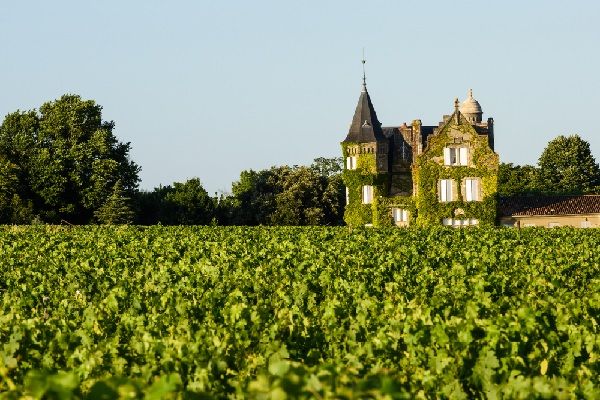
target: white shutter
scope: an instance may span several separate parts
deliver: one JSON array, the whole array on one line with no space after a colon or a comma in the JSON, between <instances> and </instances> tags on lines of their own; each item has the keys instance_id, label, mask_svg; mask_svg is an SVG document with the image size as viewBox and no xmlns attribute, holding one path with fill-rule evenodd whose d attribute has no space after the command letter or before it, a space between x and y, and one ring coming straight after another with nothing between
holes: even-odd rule
<instances>
[{"instance_id":1,"label":"white shutter","mask_svg":"<svg viewBox=\"0 0 600 400\"><path fill-rule=\"evenodd\" d=\"M350 196L349 192L349 188L348 187L344 188L346 189L346 204L349 204Z\"/></svg>"},{"instance_id":2,"label":"white shutter","mask_svg":"<svg viewBox=\"0 0 600 400\"><path fill-rule=\"evenodd\" d=\"M346 160L346 169L351 170L352 168L351 169L352 161L352 157L347 157Z\"/></svg>"},{"instance_id":3,"label":"white shutter","mask_svg":"<svg viewBox=\"0 0 600 400\"><path fill-rule=\"evenodd\" d=\"M440 201L442 202L446 202L447 200L447 191L446 193L447 187L446 189L447 184L447 180L441 180L440 183Z\"/></svg>"},{"instance_id":4,"label":"white shutter","mask_svg":"<svg viewBox=\"0 0 600 400\"><path fill-rule=\"evenodd\" d=\"M471 179L465 179L465 200L468 202L473 201L473 194L472 190L473 184L473 180Z\"/></svg>"},{"instance_id":5,"label":"white shutter","mask_svg":"<svg viewBox=\"0 0 600 400\"><path fill-rule=\"evenodd\" d=\"M443 221L443 225L448 226L452 225L452 219L450 218L444 218Z\"/></svg>"},{"instance_id":6,"label":"white shutter","mask_svg":"<svg viewBox=\"0 0 600 400\"><path fill-rule=\"evenodd\" d=\"M363 186L363 204L371 204L372 202L372 186Z\"/></svg>"},{"instance_id":7,"label":"white shutter","mask_svg":"<svg viewBox=\"0 0 600 400\"><path fill-rule=\"evenodd\" d=\"M465 200L468 201L479 201L479 181L476 177L475 179L465 179Z\"/></svg>"},{"instance_id":8,"label":"white shutter","mask_svg":"<svg viewBox=\"0 0 600 400\"><path fill-rule=\"evenodd\" d=\"M459 150L459 165L463 166L467 166L468 165L467 161L467 157L468 149L465 147L461 147Z\"/></svg>"},{"instance_id":9,"label":"white shutter","mask_svg":"<svg viewBox=\"0 0 600 400\"><path fill-rule=\"evenodd\" d=\"M451 149L447 147L445 147L444 150L444 164L447 165L451 165L451 157L450 153Z\"/></svg>"},{"instance_id":10,"label":"white shutter","mask_svg":"<svg viewBox=\"0 0 600 400\"><path fill-rule=\"evenodd\" d=\"M407 222L408 220L408 211L403 209L404 210L400 210L402 211L402 216L401 221L403 222Z\"/></svg>"},{"instance_id":11,"label":"white shutter","mask_svg":"<svg viewBox=\"0 0 600 400\"><path fill-rule=\"evenodd\" d=\"M447 201L453 201L453 180L447 180L446 188L447 190L446 197Z\"/></svg>"}]
</instances>

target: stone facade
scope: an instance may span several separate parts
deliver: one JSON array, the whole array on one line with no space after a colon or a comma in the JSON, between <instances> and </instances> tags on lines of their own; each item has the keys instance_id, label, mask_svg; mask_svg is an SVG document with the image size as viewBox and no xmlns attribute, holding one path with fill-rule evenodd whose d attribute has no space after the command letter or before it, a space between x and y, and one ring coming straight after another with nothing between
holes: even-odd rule
<instances>
[{"instance_id":1,"label":"stone facade","mask_svg":"<svg viewBox=\"0 0 600 400\"><path fill-rule=\"evenodd\" d=\"M580 228L600 228L600 195L564 195L560 196L517 196L499 199L499 221L502 226L526 228L525 227L550 227L568 226Z\"/></svg>"},{"instance_id":2,"label":"stone facade","mask_svg":"<svg viewBox=\"0 0 600 400\"><path fill-rule=\"evenodd\" d=\"M438 126L425 126L418 119L409 124L393 127L383 127L379 121L365 83L363 87L348 134L341 144L345 162L344 181L347 188L346 223L351 226L373 225L378 226L392 225L405 226L415 223L422 226L431 225L493 225L496 220L496 204L498 156L493 150L494 144L493 119L482 122L482 109L470 91L466 100L461 104L455 99L453 114L444 116Z\"/></svg>"}]
</instances>

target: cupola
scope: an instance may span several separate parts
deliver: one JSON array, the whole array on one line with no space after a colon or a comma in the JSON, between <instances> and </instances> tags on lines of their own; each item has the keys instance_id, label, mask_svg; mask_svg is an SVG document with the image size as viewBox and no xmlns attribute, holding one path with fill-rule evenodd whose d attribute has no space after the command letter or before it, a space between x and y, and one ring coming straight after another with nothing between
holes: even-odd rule
<instances>
[{"instance_id":1,"label":"cupola","mask_svg":"<svg viewBox=\"0 0 600 400\"><path fill-rule=\"evenodd\" d=\"M467 99L462 102L459 108L460 113L471 123L482 123L482 116L483 112L481 107L479 103L473 96L472 89L469 89L468 95Z\"/></svg>"}]
</instances>

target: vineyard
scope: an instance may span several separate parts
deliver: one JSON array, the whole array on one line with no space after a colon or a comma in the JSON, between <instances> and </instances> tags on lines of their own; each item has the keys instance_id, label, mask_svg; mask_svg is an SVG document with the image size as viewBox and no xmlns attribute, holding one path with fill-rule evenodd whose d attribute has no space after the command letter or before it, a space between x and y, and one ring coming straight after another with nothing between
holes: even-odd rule
<instances>
[{"instance_id":1,"label":"vineyard","mask_svg":"<svg viewBox=\"0 0 600 400\"><path fill-rule=\"evenodd\" d=\"M600 398L600 230L550 229L438 229L350 230L346 228L138 227L31 227L0 227L0 399L35 398L63 399L160 398L244 398L267 399L304 398L453 398Z\"/></svg>"}]
</instances>

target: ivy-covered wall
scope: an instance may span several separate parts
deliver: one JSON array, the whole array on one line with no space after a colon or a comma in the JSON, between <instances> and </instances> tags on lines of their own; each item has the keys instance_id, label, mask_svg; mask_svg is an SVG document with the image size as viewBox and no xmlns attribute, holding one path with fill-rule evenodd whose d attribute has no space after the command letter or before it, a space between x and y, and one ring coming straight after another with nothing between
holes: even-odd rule
<instances>
[{"instance_id":1,"label":"ivy-covered wall","mask_svg":"<svg viewBox=\"0 0 600 400\"><path fill-rule=\"evenodd\" d=\"M344 142L342 146L344 157L344 161L346 164L346 158L350 156L356 157L356 168L351 170L345 168L343 174L343 181L348 190L348 202L345 208L344 219L347 225L352 226L363 226L367 224L374 224L374 219L378 219L378 201L382 196L386 196L385 190L386 174L378 174L377 169L375 152L367 152L367 149L374 148L374 145ZM373 186L373 204L362 204L362 186L369 185Z\"/></svg>"},{"instance_id":2,"label":"ivy-covered wall","mask_svg":"<svg viewBox=\"0 0 600 400\"><path fill-rule=\"evenodd\" d=\"M408 226L415 225L417 212L415 202L412 196L395 196L393 197L384 197L380 199L377 204L377 212L374 214L378 217L373 222L373 226L384 227L388 227L395 226L392 214L392 208L399 208L409 211L409 217Z\"/></svg>"},{"instance_id":3,"label":"ivy-covered wall","mask_svg":"<svg viewBox=\"0 0 600 400\"><path fill-rule=\"evenodd\" d=\"M423 153L417 157L413 174L416 180L416 206L418 210L417 224L421 226L440 225L444 218L457 218L461 219L472 218L479 220L479 226L492 226L496 224L497 196L497 178L499 161L498 156L489 146L487 136L478 134L466 119L461 116L460 123L456 123L453 117L441 131L429 138L428 144ZM444 146L457 145L469 148L469 166L444 166ZM464 179L470 177L479 177L481 184L481 201L465 201L462 196L462 186ZM438 187L440 179L453 179L457 187L457 200L449 202L439 202Z\"/></svg>"},{"instance_id":4,"label":"ivy-covered wall","mask_svg":"<svg viewBox=\"0 0 600 400\"><path fill-rule=\"evenodd\" d=\"M348 156L356 157L356 169L344 169L343 180L348 190L348 202L345 209L344 220L348 226L363 226L369 224L377 227L394 226L392 208L399 208L409 211L409 225L429 226L434 225L441 225L444 218L477 219L480 226L492 226L496 224L497 194L498 155L491 149L486 135L479 135L467 120L461 114L458 124L453 116L440 131L429 137L428 143L422 154L418 155L412 167L412 176L416 193L400 196L390 196L388 190L390 174L377 169L376 143L341 143L345 163ZM468 166L444 166L444 147L449 145L469 148ZM480 178L480 201L465 201L461 188L465 178ZM449 202L439 202L438 187L440 179L453 179L456 186L456 200ZM365 184L373 186L373 200L371 204L362 204L362 188ZM407 179L407 186L412 183Z\"/></svg>"}]
</instances>

